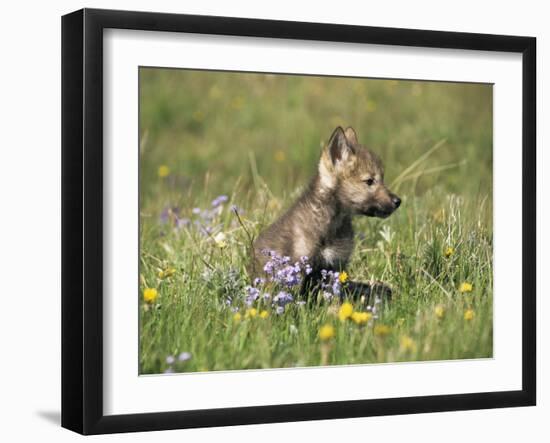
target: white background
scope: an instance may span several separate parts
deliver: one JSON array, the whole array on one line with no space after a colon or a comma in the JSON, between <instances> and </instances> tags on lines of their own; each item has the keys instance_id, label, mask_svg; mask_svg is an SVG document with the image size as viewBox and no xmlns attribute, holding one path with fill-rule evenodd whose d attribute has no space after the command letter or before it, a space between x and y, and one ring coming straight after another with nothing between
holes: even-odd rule
<instances>
[{"instance_id":1,"label":"white background","mask_svg":"<svg viewBox=\"0 0 550 443\"><path fill-rule=\"evenodd\" d=\"M8 2L3 5L1 34L0 105L1 144L0 181L2 225L0 232L2 283L0 287L3 314L0 318L0 333L2 348L0 371L0 437L5 441L71 441L83 438L58 427L60 403L60 25L60 15L83 6L327 22L399 27L526 35L538 36L538 106L539 194L548 195L548 180L542 179L542 168L549 172L548 156L543 157L544 122L550 119L543 111L550 102L549 92L542 89L542 78L549 75L550 36L544 2L529 1L513 2L508 6L503 2L464 1L450 5L440 1L399 1L374 3L343 1L329 3L286 1L271 2L211 1L182 3L133 1L89 2ZM526 440L549 441L550 391L544 373L550 370L548 340L550 336L550 327L543 322L547 302L541 295L549 291L550 280L539 278L539 383L537 407L487 411L476 411L359 419L136 434L99 437L93 440L162 441L273 441L306 439L317 441L334 441L343 437L363 440L445 442L489 439L496 441ZM549 236L539 229L539 275L550 263L540 252L550 250ZM539 226L548 225L549 200L543 205L539 196Z\"/></svg>"}]
</instances>

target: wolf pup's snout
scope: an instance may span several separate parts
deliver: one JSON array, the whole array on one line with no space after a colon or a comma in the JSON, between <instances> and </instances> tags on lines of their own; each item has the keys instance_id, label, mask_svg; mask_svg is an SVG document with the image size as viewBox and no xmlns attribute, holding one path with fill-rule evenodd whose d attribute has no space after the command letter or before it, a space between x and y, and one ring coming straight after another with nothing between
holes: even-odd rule
<instances>
[{"instance_id":1,"label":"wolf pup's snout","mask_svg":"<svg viewBox=\"0 0 550 443\"><path fill-rule=\"evenodd\" d=\"M401 200L397 195L393 194L391 194L391 199L395 209L399 208L399 207L401 204Z\"/></svg>"}]
</instances>

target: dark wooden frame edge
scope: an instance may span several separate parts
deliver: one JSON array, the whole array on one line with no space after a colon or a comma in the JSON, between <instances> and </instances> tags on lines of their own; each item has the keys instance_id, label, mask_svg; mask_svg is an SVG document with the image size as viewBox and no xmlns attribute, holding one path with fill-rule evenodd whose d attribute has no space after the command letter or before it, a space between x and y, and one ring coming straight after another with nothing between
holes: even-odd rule
<instances>
[{"instance_id":1,"label":"dark wooden frame edge","mask_svg":"<svg viewBox=\"0 0 550 443\"><path fill-rule=\"evenodd\" d=\"M83 434L93 434L296 421L536 405L536 38L524 37L327 24L156 13L83 9L64 16L62 20L62 426ZM523 72L523 182L522 357L522 390L513 391L298 404L104 416L103 411L102 283L103 161L103 96L103 30L108 28L291 39L513 52L522 54Z\"/></svg>"}]
</instances>

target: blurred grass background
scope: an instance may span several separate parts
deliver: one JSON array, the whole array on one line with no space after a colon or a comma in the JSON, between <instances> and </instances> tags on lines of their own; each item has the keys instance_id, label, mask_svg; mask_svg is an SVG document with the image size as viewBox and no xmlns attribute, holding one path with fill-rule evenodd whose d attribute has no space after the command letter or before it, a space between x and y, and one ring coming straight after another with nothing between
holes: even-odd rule
<instances>
[{"instance_id":1,"label":"blurred grass background","mask_svg":"<svg viewBox=\"0 0 550 443\"><path fill-rule=\"evenodd\" d=\"M229 194L233 190L236 178L241 176L243 189L247 190L254 186L251 155L255 161L258 173L275 195L281 197L306 181L314 172L321 148L337 125L355 127L361 142L377 152L384 161L388 183L438 141L445 139L445 146L432 155L426 167L460 164L454 168L425 176L414 184L414 192L420 194L435 187L442 187L446 192L472 196L491 193L492 179L492 85L476 84L278 75L140 68L140 105L142 205L147 207L149 199L157 199L155 187L148 184L156 182L158 166L167 165L181 184L203 183L208 173L209 194ZM195 195L200 199L202 186L195 189Z\"/></svg>"},{"instance_id":2,"label":"blurred grass background","mask_svg":"<svg viewBox=\"0 0 550 443\"><path fill-rule=\"evenodd\" d=\"M140 298L140 372L196 371L443 359L491 357L492 351L492 85L279 75L140 68ZM396 296L381 312L379 318L365 326L337 320L338 306L322 303L307 307L291 306L280 316L267 307L267 318L248 317L245 305L234 304L243 320L235 321L224 297L240 298L247 283L248 237L229 208L233 203L242 208L242 222L254 236L289 206L316 169L321 149L337 125L355 127L361 143L378 153L386 166L386 183L404 200L400 208L388 220L356 217L356 247L347 271L354 280L382 279L394 287ZM208 223L212 230L206 235L196 226L201 210L212 209L212 200L220 194L230 198ZM334 338L322 344L317 331L325 324L334 325ZM181 352L185 357L183 362L169 363ZM223 233L223 248L212 237ZM187 220L181 227L176 221Z\"/></svg>"}]
</instances>

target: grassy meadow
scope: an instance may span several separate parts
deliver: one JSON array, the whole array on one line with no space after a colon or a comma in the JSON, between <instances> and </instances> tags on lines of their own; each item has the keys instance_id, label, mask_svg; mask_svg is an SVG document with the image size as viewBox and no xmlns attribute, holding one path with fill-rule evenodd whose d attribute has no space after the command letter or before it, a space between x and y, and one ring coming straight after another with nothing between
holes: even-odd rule
<instances>
[{"instance_id":1,"label":"grassy meadow","mask_svg":"<svg viewBox=\"0 0 550 443\"><path fill-rule=\"evenodd\" d=\"M493 316L492 267L492 86L486 85L386 80L248 74L140 68L140 370L142 374L476 358L492 357ZM385 183L402 198L402 206L387 220L355 217L356 247L346 273L352 280L382 280L394 287L394 300L367 307L353 299L349 305L312 296L305 299L294 293L294 301L278 312L268 298L246 305L246 286L251 284L246 272L250 241L289 206L315 172L321 149L337 125L354 127L361 143L378 153L385 165Z\"/></svg>"}]
</instances>

